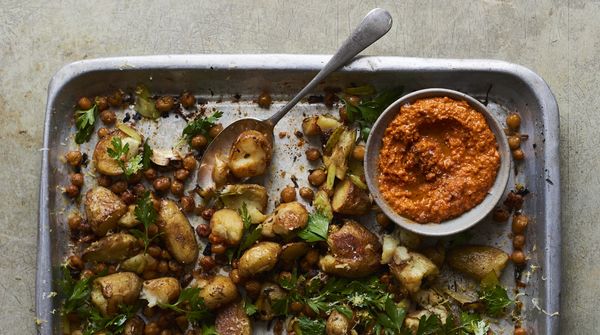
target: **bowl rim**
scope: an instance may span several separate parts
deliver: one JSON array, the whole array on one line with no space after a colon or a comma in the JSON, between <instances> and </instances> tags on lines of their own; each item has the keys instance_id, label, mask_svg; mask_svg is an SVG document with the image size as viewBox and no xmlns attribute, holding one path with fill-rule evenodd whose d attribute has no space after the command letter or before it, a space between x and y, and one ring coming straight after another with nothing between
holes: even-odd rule
<instances>
[{"instance_id":1,"label":"bowl rim","mask_svg":"<svg viewBox=\"0 0 600 335\"><path fill-rule=\"evenodd\" d=\"M510 173L510 168L512 163L511 154L503 128L500 123L484 105L476 99L464 93L444 88L428 88L409 93L401 97L386 108L377 119L373 126L365 148L365 176L368 187L374 200L384 213L399 226L415 233L428 236L445 236L455 234L470 228L484 219L495 207L500 200L506 189ZM382 139L389 124L397 115L399 109L402 105L414 102L415 100L435 97L446 97L457 100L464 100L473 108L484 116L488 125L495 136L500 157L500 163L495 181L483 201L471 209L457 217L438 223L418 223L396 213L383 198L378 187L378 159Z\"/></svg>"}]
</instances>

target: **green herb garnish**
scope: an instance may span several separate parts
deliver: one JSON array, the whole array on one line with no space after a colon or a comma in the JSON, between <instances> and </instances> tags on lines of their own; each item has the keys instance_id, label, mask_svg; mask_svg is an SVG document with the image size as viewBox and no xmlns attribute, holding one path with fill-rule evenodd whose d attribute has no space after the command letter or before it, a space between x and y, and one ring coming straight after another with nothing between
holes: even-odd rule
<instances>
[{"instance_id":1,"label":"green herb garnish","mask_svg":"<svg viewBox=\"0 0 600 335\"><path fill-rule=\"evenodd\" d=\"M239 212L240 215L244 224L244 235L240 244L237 250L237 257L239 258L243 251L247 250L250 247L261 237L262 227L256 225L252 225L251 217L248 212L246 203L244 202Z\"/></svg>"},{"instance_id":2,"label":"green herb garnish","mask_svg":"<svg viewBox=\"0 0 600 335\"><path fill-rule=\"evenodd\" d=\"M151 159L153 152L152 148L149 145L147 139L144 143L143 148L143 152L141 162L143 171L144 170L146 170L151 167Z\"/></svg>"},{"instance_id":3,"label":"green herb garnish","mask_svg":"<svg viewBox=\"0 0 600 335\"><path fill-rule=\"evenodd\" d=\"M80 144L87 142L91 137L94 131L94 126L96 118L98 113L96 103L90 109L81 111L82 110L75 111L75 120L77 131L75 138L75 143Z\"/></svg>"},{"instance_id":4,"label":"green herb garnish","mask_svg":"<svg viewBox=\"0 0 600 335\"><path fill-rule=\"evenodd\" d=\"M182 137L186 139L189 143L194 136L199 134L206 135L208 134L209 129L215 125L220 117L224 114L220 111L215 111L211 116L207 117L198 117L192 121L188 123L182 132Z\"/></svg>"},{"instance_id":5,"label":"green herb garnish","mask_svg":"<svg viewBox=\"0 0 600 335\"><path fill-rule=\"evenodd\" d=\"M207 308L204 303L204 300L199 296L200 288L195 287L193 288L187 288L182 290L176 302L172 304L166 304L158 303L159 307L165 309L170 309L176 312L185 314L189 322L196 324L211 317L212 313Z\"/></svg>"},{"instance_id":6,"label":"green herb garnish","mask_svg":"<svg viewBox=\"0 0 600 335\"><path fill-rule=\"evenodd\" d=\"M507 290L501 286L494 271L489 273L481 282L481 289L479 292L479 298L485 305L487 314L493 317L498 317L504 312L506 307L510 306L513 302L508 296Z\"/></svg>"},{"instance_id":7,"label":"green herb garnish","mask_svg":"<svg viewBox=\"0 0 600 335\"><path fill-rule=\"evenodd\" d=\"M135 208L134 213L138 221L142 223L144 227L144 231L143 232L137 229L129 230L133 235L143 240L144 242L144 253L146 253L148 247L153 240L159 237L161 233L157 234L152 237L149 236L149 227L156 222L157 217L157 213L153 205L151 197L150 192L146 191L142 197L138 200Z\"/></svg>"},{"instance_id":8,"label":"green herb garnish","mask_svg":"<svg viewBox=\"0 0 600 335\"><path fill-rule=\"evenodd\" d=\"M298 237L308 242L313 242L324 241L327 239L328 231L330 220L326 215L318 211L309 215L308 225L298 233Z\"/></svg>"},{"instance_id":9,"label":"green herb garnish","mask_svg":"<svg viewBox=\"0 0 600 335\"><path fill-rule=\"evenodd\" d=\"M304 316L302 316L297 319L297 324L299 332L300 330L300 335L321 335L325 334L325 320L320 319L318 320L311 319Z\"/></svg>"},{"instance_id":10,"label":"green herb garnish","mask_svg":"<svg viewBox=\"0 0 600 335\"><path fill-rule=\"evenodd\" d=\"M141 170L143 166L142 162L143 158L142 154L137 155L128 160L127 161L127 156L129 152L129 143L122 144L122 140L119 136L114 136L111 141L112 147L107 149L108 155L115 160L123 172L127 180L131 176Z\"/></svg>"}]
</instances>

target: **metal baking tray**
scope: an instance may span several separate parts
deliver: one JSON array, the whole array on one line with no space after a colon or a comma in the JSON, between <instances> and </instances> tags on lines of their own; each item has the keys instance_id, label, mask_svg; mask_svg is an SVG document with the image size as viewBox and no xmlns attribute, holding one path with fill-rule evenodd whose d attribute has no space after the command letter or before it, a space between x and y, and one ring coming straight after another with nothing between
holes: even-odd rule
<instances>
[{"instance_id":1,"label":"metal baking tray","mask_svg":"<svg viewBox=\"0 0 600 335\"><path fill-rule=\"evenodd\" d=\"M74 101L81 95L93 96L106 93L115 88L129 88L144 82L156 94L178 94L184 89L204 98L226 113L225 123L242 115L266 116L303 87L330 58L324 55L179 55L173 56L122 57L80 61L67 65L57 72L50 82L45 120L39 211L38 256L36 287L36 310L39 334L60 334L59 298L55 284L60 275L58 268L69 250L68 228L65 223L69 205L57 187L66 183L69 174L59 158L74 145L68 136L72 133L72 113ZM403 86L406 92L433 87L449 88L467 93L485 102L501 121L508 111L518 111L522 117L522 131L530 136L522 146L527 159L516 166L509 182L509 187L517 182L526 185L531 192L525 203L524 212L532 217L534 224L530 225L526 252L531 258L524 276L527 286L520 290L519 300L523 302L523 315L531 334L558 334L561 262L559 150L559 123L557 102L547 84L535 73L519 65L493 60L461 60L390 57L359 57L324 81L313 93L322 94L325 87L344 87L354 84L370 84L379 89ZM309 165L293 133L300 128L300 120L308 114L334 112L321 104L302 102L276 127L276 134L285 131L284 145L276 146L274 161L266 186L274 191L289 183L291 175L305 176ZM510 252L509 224L494 224L488 218L474 228L473 241L494 245ZM270 91L276 101L270 111L259 109L252 101L263 90ZM509 265L501 281L514 289L513 269ZM509 323L494 325L502 334L513 334ZM184 121L173 121L176 129ZM302 177L298 183L307 183Z\"/></svg>"}]
</instances>

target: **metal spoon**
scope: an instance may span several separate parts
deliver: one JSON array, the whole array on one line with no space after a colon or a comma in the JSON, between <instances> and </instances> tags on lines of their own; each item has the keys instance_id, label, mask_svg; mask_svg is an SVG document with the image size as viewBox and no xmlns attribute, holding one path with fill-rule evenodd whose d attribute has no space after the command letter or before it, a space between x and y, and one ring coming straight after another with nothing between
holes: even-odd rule
<instances>
[{"instance_id":1,"label":"metal spoon","mask_svg":"<svg viewBox=\"0 0 600 335\"><path fill-rule=\"evenodd\" d=\"M283 107L269 118L264 120L253 118L244 118L236 121L228 126L216 137L212 141L204 152L199 169L197 183L202 189L208 189L214 187L214 183L212 179L212 171L215 166L215 157L227 154L237 137L245 130L256 130L265 134L273 144L274 138L273 131L275 126L299 101L319 84L326 77L341 67L366 48L379 39L390 30L392 23L392 16L384 9L376 8L369 12L323 68L298 94Z\"/></svg>"}]
</instances>

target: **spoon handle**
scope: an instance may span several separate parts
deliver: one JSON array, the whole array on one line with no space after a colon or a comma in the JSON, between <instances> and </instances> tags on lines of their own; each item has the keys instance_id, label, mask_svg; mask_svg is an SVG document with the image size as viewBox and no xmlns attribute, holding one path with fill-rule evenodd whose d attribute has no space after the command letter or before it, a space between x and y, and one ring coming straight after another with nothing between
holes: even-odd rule
<instances>
[{"instance_id":1,"label":"spoon handle","mask_svg":"<svg viewBox=\"0 0 600 335\"><path fill-rule=\"evenodd\" d=\"M309 83L291 100L287 104L268 119L266 121L274 127L278 122L282 118L306 95L326 77L341 67L366 48L379 39L389 31L392 25L392 18L388 11L380 8L377 8L370 11L347 39L343 43L329 61Z\"/></svg>"}]
</instances>

